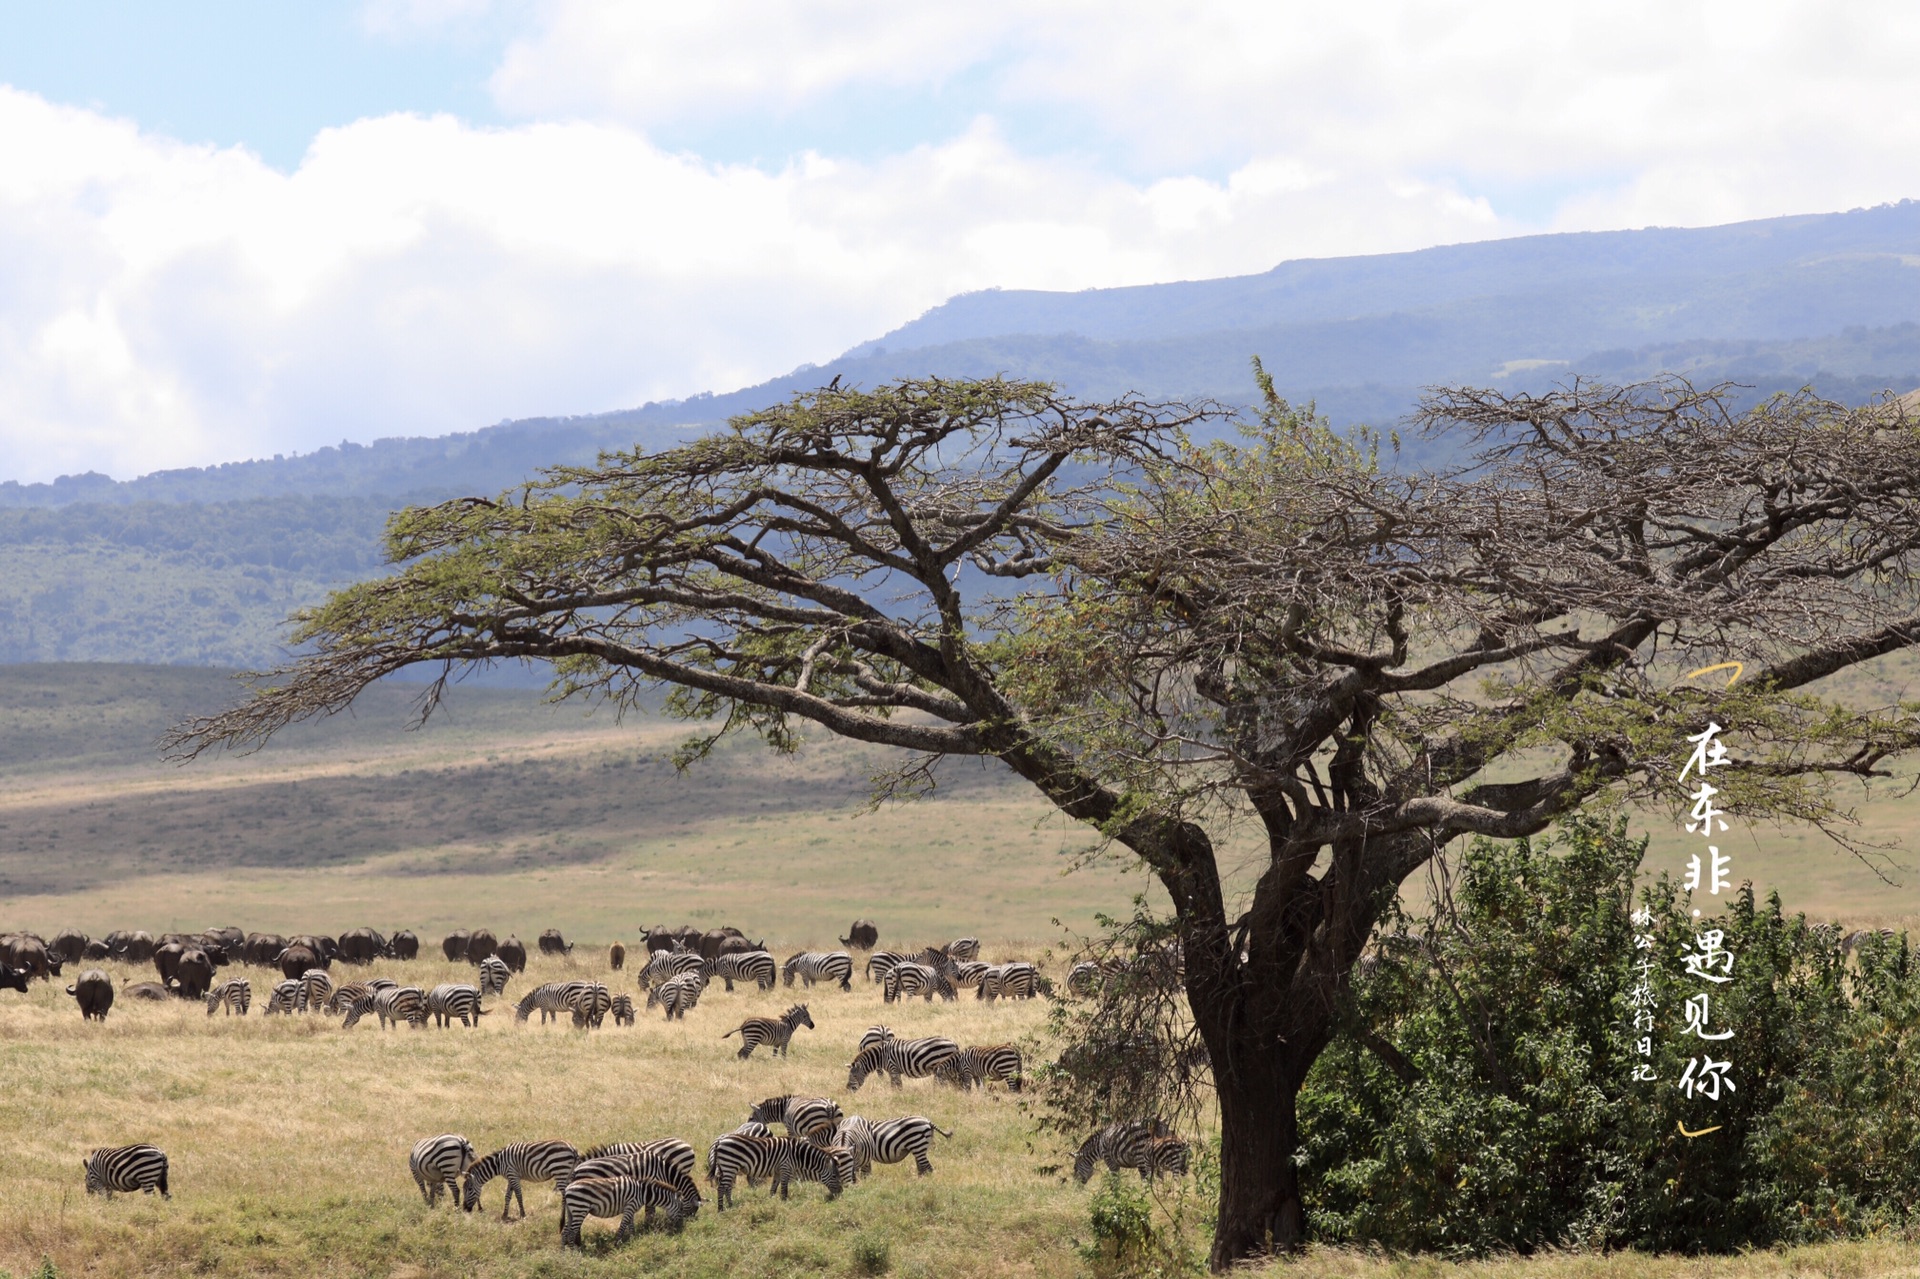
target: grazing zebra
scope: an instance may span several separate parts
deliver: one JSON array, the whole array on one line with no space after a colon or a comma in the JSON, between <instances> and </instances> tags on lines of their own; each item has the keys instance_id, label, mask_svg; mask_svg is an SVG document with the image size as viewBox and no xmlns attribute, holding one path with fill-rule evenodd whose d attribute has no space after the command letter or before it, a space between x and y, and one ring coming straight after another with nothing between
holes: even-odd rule
<instances>
[{"instance_id":1,"label":"grazing zebra","mask_svg":"<svg viewBox=\"0 0 1920 1279\"><path fill-rule=\"evenodd\" d=\"M645 1155L657 1158L690 1180L697 1163L696 1153L690 1144L681 1139L669 1137L643 1142L608 1143L591 1148L583 1153L583 1160L632 1155Z\"/></svg>"},{"instance_id":2,"label":"grazing zebra","mask_svg":"<svg viewBox=\"0 0 1920 1279\"><path fill-rule=\"evenodd\" d=\"M481 992L473 984L443 983L434 987L426 996L426 1008L439 1028L449 1027L456 1019L464 1026L477 1027L479 1017L486 1014L481 1005Z\"/></svg>"},{"instance_id":3,"label":"grazing zebra","mask_svg":"<svg viewBox=\"0 0 1920 1279\"><path fill-rule=\"evenodd\" d=\"M424 1138L413 1147L409 1162L410 1169L428 1206L436 1205L442 1187L446 1187L451 1205L459 1202L457 1179L475 1162L475 1153L470 1141L456 1133Z\"/></svg>"},{"instance_id":4,"label":"grazing zebra","mask_svg":"<svg viewBox=\"0 0 1920 1279\"><path fill-rule=\"evenodd\" d=\"M654 984L692 972L699 972L703 967L704 962L698 953L687 951L661 951L651 954L647 963L638 975L638 985L643 989L651 989Z\"/></svg>"},{"instance_id":5,"label":"grazing zebra","mask_svg":"<svg viewBox=\"0 0 1920 1279\"><path fill-rule=\"evenodd\" d=\"M883 981L883 999L887 1004L919 993L929 1004L937 991L944 999L953 1000L958 995L952 983L947 977L930 966L911 960L903 960L892 968Z\"/></svg>"},{"instance_id":6,"label":"grazing zebra","mask_svg":"<svg viewBox=\"0 0 1920 1279\"><path fill-rule=\"evenodd\" d=\"M912 1040L893 1040L869 1047L856 1055L850 1065L848 1091L855 1091L868 1076L879 1071L886 1071L895 1087L901 1086L902 1077L923 1077L931 1075L944 1063L959 1052L958 1045L945 1037L926 1037Z\"/></svg>"},{"instance_id":7,"label":"grazing zebra","mask_svg":"<svg viewBox=\"0 0 1920 1279\"><path fill-rule=\"evenodd\" d=\"M760 1137L729 1133L716 1139L710 1149L706 1179L716 1185L716 1206L722 1212L732 1199L735 1180L744 1177L750 1185L762 1177L771 1178L770 1192L777 1191L782 1199L788 1198L789 1185L796 1172L827 1187L829 1200L837 1198L845 1185L842 1170L852 1153L843 1147L828 1149L789 1137Z\"/></svg>"},{"instance_id":8,"label":"grazing zebra","mask_svg":"<svg viewBox=\"0 0 1920 1279\"><path fill-rule=\"evenodd\" d=\"M290 1015L302 1006L303 985L297 978L277 983L264 1007L264 1015L285 1014Z\"/></svg>"},{"instance_id":9,"label":"grazing zebra","mask_svg":"<svg viewBox=\"0 0 1920 1279\"><path fill-rule=\"evenodd\" d=\"M393 987L376 991L371 998L372 1009L378 1016L383 1031L404 1021L416 1030L426 1026L428 1014L425 992L413 987Z\"/></svg>"},{"instance_id":10,"label":"grazing zebra","mask_svg":"<svg viewBox=\"0 0 1920 1279\"><path fill-rule=\"evenodd\" d=\"M636 1024L636 1012L632 998L623 992L612 996L609 1010L613 1016L617 1026L632 1026Z\"/></svg>"},{"instance_id":11,"label":"grazing zebra","mask_svg":"<svg viewBox=\"0 0 1920 1279\"><path fill-rule=\"evenodd\" d=\"M684 1220L683 1194L671 1184L657 1180L618 1176L579 1179L568 1184L562 1192L561 1242L563 1246L583 1247L581 1233L587 1217L622 1218L616 1237L623 1240L631 1235L635 1217L643 1207L650 1213L655 1207L665 1212L668 1230L678 1232Z\"/></svg>"},{"instance_id":12,"label":"grazing zebra","mask_svg":"<svg viewBox=\"0 0 1920 1279\"><path fill-rule=\"evenodd\" d=\"M948 978L956 988L973 988L977 990L980 981L992 966L980 961L965 961L955 963Z\"/></svg>"},{"instance_id":13,"label":"grazing zebra","mask_svg":"<svg viewBox=\"0 0 1920 1279\"><path fill-rule=\"evenodd\" d=\"M980 945L978 937L962 937L948 944L944 949L946 954L955 961L972 961L978 959Z\"/></svg>"},{"instance_id":14,"label":"grazing zebra","mask_svg":"<svg viewBox=\"0 0 1920 1279\"><path fill-rule=\"evenodd\" d=\"M764 951L750 951L718 956L703 963L701 971L707 979L719 978L724 981L726 991L732 993L734 980L753 981L763 990L771 990L776 982L777 968L771 955Z\"/></svg>"},{"instance_id":15,"label":"grazing zebra","mask_svg":"<svg viewBox=\"0 0 1920 1279\"><path fill-rule=\"evenodd\" d=\"M1023 1086L1021 1054L1011 1043L987 1046L973 1046L961 1050L936 1070L936 1077L968 1091L977 1086L984 1089L987 1081L997 1079L1007 1083L1011 1091L1020 1092Z\"/></svg>"},{"instance_id":16,"label":"grazing zebra","mask_svg":"<svg viewBox=\"0 0 1920 1279\"><path fill-rule=\"evenodd\" d=\"M893 1041L896 1037L891 1028L884 1025L873 1025L868 1028L857 1045L856 1053L864 1052L868 1048Z\"/></svg>"},{"instance_id":17,"label":"grazing zebra","mask_svg":"<svg viewBox=\"0 0 1920 1279\"><path fill-rule=\"evenodd\" d=\"M744 1042L737 1055L742 1060L747 1059L762 1042L770 1045L770 1050L784 1057L788 1055L788 1048L792 1035L800 1025L815 1029L807 1005L801 1004L793 1006L779 1018L749 1018L736 1029L725 1033L724 1038L739 1034Z\"/></svg>"},{"instance_id":18,"label":"grazing zebra","mask_svg":"<svg viewBox=\"0 0 1920 1279\"><path fill-rule=\"evenodd\" d=\"M507 1186L503 1204L502 1220L507 1220L514 1200L518 1199L522 1219L526 1214L522 1183L554 1181L558 1190L564 1190L581 1158L575 1147L561 1139L509 1144L470 1164L465 1173L462 1208L470 1213L479 1210L483 1186L496 1176L506 1178Z\"/></svg>"},{"instance_id":19,"label":"grazing zebra","mask_svg":"<svg viewBox=\"0 0 1920 1279\"><path fill-rule=\"evenodd\" d=\"M1069 992L1076 995L1087 996L1093 994L1098 984L1103 980L1107 973L1101 964L1093 961L1083 961L1073 965L1066 980L1066 985Z\"/></svg>"},{"instance_id":20,"label":"grazing zebra","mask_svg":"<svg viewBox=\"0 0 1920 1279\"><path fill-rule=\"evenodd\" d=\"M1038 969L1030 963L1018 961L989 967L980 979L976 991L976 998L990 1001L999 996L1024 999L1034 997L1037 992L1039 981Z\"/></svg>"},{"instance_id":21,"label":"grazing zebra","mask_svg":"<svg viewBox=\"0 0 1920 1279\"><path fill-rule=\"evenodd\" d=\"M348 1010L356 1003L367 996L385 987L369 982L352 982L339 985L325 998L322 1006L325 1012L335 1014Z\"/></svg>"},{"instance_id":22,"label":"grazing zebra","mask_svg":"<svg viewBox=\"0 0 1920 1279\"><path fill-rule=\"evenodd\" d=\"M536 987L523 996L516 1007L515 1022L525 1022L536 1008L541 1012L541 1024L557 1018L562 1011L572 1012L569 1000L583 983L577 982L552 982Z\"/></svg>"},{"instance_id":23,"label":"grazing zebra","mask_svg":"<svg viewBox=\"0 0 1920 1279\"><path fill-rule=\"evenodd\" d=\"M612 1002L611 995L607 987L601 983L589 981L572 983L575 988L568 994L567 1005L571 1009L573 1026L578 1029L596 1029L601 1027Z\"/></svg>"},{"instance_id":24,"label":"grazing zebra","mask_svg":"<svg viewBox=\"0 0 1920 1279\"><path fill-rule=\"evenodd\" d=\"M298 980L301 985L301 1011L317 1010L323 1007L333 991L333 984L329 974L325 970L316 968L307 970Z\"/></svg>"},{"instance_id":25,"label":"grazing zebra","mask_svg":"<svg viewBox=\"0 0 1920 1279\"><path fill-rule=\"evenodd\" d=\"M1127 1163L1122 1166L1137 1167L1145 1180L1151 1181L1163 1172L1173 1176L1185 1176L1189 1170L1190 1150L1189 1144L1175 1136L1155 1136L1150 1139L1144 1149L1129 1152L1139 1159L1139 1163Z\"/></svg>"},{"instance_id":26,"label":"grazing zebra","mask_svg":"<svg viewBox=\"0 0 1920 1279\"><path fill-rule=\"evenodd\" d=\"M769 1137L776 1135L767 1124L751 1119L740 1124L732 1131L736 1134L741 1135Z\"/></svg>"},{"instance_id":27,"label":"grazing zebra","mask_svg":"<svg viewBox=\"0 0 1920 1279\"><path fill-rule=\"evenodd\" d=\"M510 970L504 961L494 955L488 955L479 963L479 987L483 995L500 996L503 992L510 976Z\"/></svg>"},{"instance_id":28,"label":"grazing zebra","mask_svg":"<svg viewBox=\"0 0 1920 1279\"><path fill-rule=\"evenodd\" d=\"M763 1123L781 1123L787 1128L789 1136L803 1138L817 1145L825 1144L843 1115L838 1103L826 1098L794 1096L788 1094L766 1099L754 1106L748 1120Z\"/></svg>"},{"instance_id":29,"label":"grazing zebra","mask_svg":"<svg viewBox=\"0 0 1920 1279\"><path fill-rule=\"evenodd\" d=\"M1141 1168L1149 1161L1148 1148L1155 1139L1172 1135L1163 1122L1157 1118L1145 1121L1116 1121L1108 1124L1088 1137L1076 1153L1074 1165L1074 1177L1083 1185L1091 1178L1096 1161L1104 1161L1111 1170L1117 1171L1123 1167ZM1143 1169L1143 1177L1150 1175Z\"/></svg>"},{"instance_id":30,"label":"grazing zebra","mask_svg":"<svg viewBox=\"0 0 1920 1279\"><path fill-rule=\"evenodd\" d=\"M572 1179L583 1180L588 1178L621 1176L661 1181L672 1186L680 1193L683 1216L690 1217L696 1215L702 1202L701 1196L691 1174L693 1165L692 1151L689 1147L687 1163L684 1168L660 1154L652 1152L600 1156L592 1159L582 1159L572 1172ZM653 1213L650 1207L647 1216L650 1221Z\"/></svg>"},{"instance_id":31,"label":"grazing zebra","mask_svg":"<svg viewBox=\"0 0 1920 1279\"><path fill-rule=\"evenodd\" d=\"M933 1170L928 1154L934 1132L950 1139L954 1134L939 1128L924 1116L910 1116L875 1123L858 1116L851 1116L841 1122L833 1139L835 1145L849 1147L854 1151L859 1175L867 1175L873 1162L891 1164L900 1162L910 1155L914 1158L918 1175L929 1175Z\"/></svg>"},{"instance_id":32,"label":"grazing zebra","mask_svg":"<svg viewBox=\"0 0 1920 1279\"><path fill-rule=\"evenodd\" d=\"M250 982L242 977L223 981L214 987L206 997L207 1014L210 1018L223 1005L230 1016L237 1012L244 1017L248 1012L251 1002L251 991Z\"/></svg>"},{"instance_id":33,"label":"grazing zebra","mask_svg":"<svg viewBox=\"0 0 1920 1279\"><path fill-rule=\"evenodd\" d=\"M785 985L791 988L797 975L807 987L811 987L819 981L837 981L843 991L851 991L852 957L845 951L828 952L803 952L790 957L785 963L782 970Z\"/></svg>"},{"instance_id":34,"label":"grazing zebra","mask_svg":"<svg viewBox=\"0 0 1920 1279\"><path fill-rule=\"evenodd\" d=\"M168 1158L164 1152L149 1144L133 1144L121 1147L95 1149L82 1161L85 1172L85 1189L88 1194L102 1193L110 1200L114 1192L131 1193L135 1191L150 1193L157 1189L162 1198L170 1198L168 1183Z\"/></svg>"},{"instance_id":35,"label":"grazing zebra","mask_svg":"<svg viewBox=\"0 0 1920 1279\"><path fill-rule=\"evenodd\" d=\"M911 957L888 951L875 951L870 954L865 966L865 971L869 981L883 982L886 976L897 964Z\"/></svg>"},{"instance_id":36,"label":"grazing zebra","mask_svg":"<svg viewBox=\"0 0 1920 1279\"><path fill-rule=\"evenodd\" d=\"M673 978L649 990L647 1005L649 1009L658 1003L664 1007L666 1020L683 1019L687 1011L696 1006L706 981L698 971L692 971Z\"/></svg>"}]
</instances>

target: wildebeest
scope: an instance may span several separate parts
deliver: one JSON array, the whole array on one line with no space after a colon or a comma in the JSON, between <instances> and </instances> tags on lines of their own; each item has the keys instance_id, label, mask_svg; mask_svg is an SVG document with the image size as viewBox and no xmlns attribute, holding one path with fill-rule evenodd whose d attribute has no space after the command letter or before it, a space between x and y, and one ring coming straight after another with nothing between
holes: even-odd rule
<instances>
[{"instance_id":1,"label":"wildebeest","mask_svg":"<svg viewBox=\"0 0 1920 1279\"><path fill-rule=\"evenodd\" d=\"M468 962L476 965L482 960L495 953L498 947L497 940L491 930L483 928L471 931L467 939L465 956Z\"/></svg>"},{"instance_id":2,"label":"wildebeest","mask_svg":"<svg viewBox=\"0 0 1920 1279\"><path fill-rule=\"evenodd\" d=\"M523 943L515 936L510 935L495 948L494 955L507 965L508 969L513 972L524 972L526 964L526 951Z\"/></svg>"},{"instance_id":3,"label":"wildebeest","mask_svg":"<svg viewBox=\"0 0 1920 1279\"><path fill-rule=\"evenodd\" d=\"M459 929L447 935L442 942L443 954L448 961L457 961L465 958L467 946L470 935L469 930Z\"/></svg>"},{"instance_id":4,"label":"wildebeest","mask_svg":"<svg viewBox=\"0 0 1920 1279\"><path fill-rule=\"evenodd\" d=\"M609 966L612 971L623 971L626 954L626 950L623 944L616 941L609 947Z\"/></svg>"},{"instance_id":5,"label":"wildebeest","mask_svg":"<svg viewBox=\"0 0 1920 1279\"><path fill-rule=\"evenodd\" d=\"M176 991L183 999L203 999L213 982L214 965L206 952L201 947L186 948L179 957L175 970L173 984Z\"/></svg>"},{"instance_id":6,"label":"wildebeest","mask_svg":"<svg viewBox=\"0 0 1920 1279\"><path fill-rule=\"evenodd\" d=\"M91 939L85 934L71 929L58 932L47 944L48 952L60 958L63 963L77 963L82 959Z\"/></svg>"},{"instance_id":7,"label":"wildebeest","mask_svg":"<svg viewBox=\"0 0 1920 1279\"><path fill-rule=\"evenodd\" d=\"M338 940L341 962L365 965L384 955L387 949L385 939L373 929L363 927L350 930L342 934Z\"/></svg>"},{"instance_id":8,"label":"wildebeest","mask_svg":"<svg viewBox=\"0 0 1920 1279\"><path fill-rule=\"evenodd\" d=\"M276 957L275 963L285 979L291 980L301 978L308 970L321 967L318 956L310 946L296 944L290 945Z\"/></svg>"},{"instance_id":9,"label":"wildebeest","mask_svg":"<svg viewBox=\"0 0 1920 1279\"><path fill-rule=\"evenodd\" d=\"M420 942L416 935L408 930L402 930L395 933L390 940L389 949L394 958L405 961L415 960L419 953Z\"/></svg>"},{"instance_id":10,"label":"wildebeest","mask_svg":"<svg viewBox=\"0 0 1920 1279\"><path fill-rule=\"evenodd\" d=\"M559 929L549 928L540 933L538 944L541 953L550 955L569 954L573 948L572 943L567 943Z\"/></svg>"},{"instance_id":11,"label":"wildebeest","mask_svg":"<svg viewBox=\"0 0 1920 1279\"><path fill-rule=\"evenodd\" d=\"M84 1020L96 1020L104 1022L116 995L110 977L100 969L88 969L81 974L73 985L68 986L66 993L76 999Z\"/></svg>"},{"instance_id":12,"label":"wildebeest","mask_svg":"<svg viewBox=\"0 0 1920 1279\"><path fill-rule=\"evenodd\" d=\"M848 936L839 939L841 945L851 948L870 950L877 944L879 934L876 926L871 920L858 919L852 924Z\"/></svg>"},{"instance_id":13,"label":"wildebeest","mask_svg":"<svg viewBox=\"0 0 1920 1279\"><path fill-rule=\"evenodd\" d=\"M140 982L126 985L121 992L125 997L157 1001L163 1001L171 998L170 992L158 982Z\"/></svg>"}]
</instances>

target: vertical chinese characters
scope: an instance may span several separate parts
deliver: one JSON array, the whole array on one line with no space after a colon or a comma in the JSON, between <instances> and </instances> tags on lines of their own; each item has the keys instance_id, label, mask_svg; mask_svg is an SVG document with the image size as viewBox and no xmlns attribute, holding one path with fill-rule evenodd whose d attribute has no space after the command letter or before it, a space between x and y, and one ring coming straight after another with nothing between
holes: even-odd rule
<instances>
[{"instance_id":1,"label":"vertical chinese characters","mask_svg":"<svg viewBox=\"0 0 1920 1279\"><path fill-rule=\"evenodd\" d=\"M1714 929L1699 932L1682 954L1686 977L1710 987L1688 996L1682 1005L1685 1021L1683 1032L1709 1044L1732 1038L1731 1030L1711 1030L1711 988L1731 981L1736 956L1724 947L1724 932ZM1695 747L1677 779L1684 785L1691 774L1698 780L1686 829L1708 841L1727 829L1723 811L1713 803L1721 792L1708 781L1709 770L1732 765L1719 735L1725 730L1711 722L1703 732L1687 739ZM1708 1049L1689 1059L1677 1084L1687 1097L1715 1101L1738 1090L1731 1076L1733 1061L1716 1061ZM1699 852L1690 856L1684 888L1690 893L1705 889L1714 897L1730 885L1730 859L1713 843L1706 844L1705 860Z\"/></svg>"}]
</instances>

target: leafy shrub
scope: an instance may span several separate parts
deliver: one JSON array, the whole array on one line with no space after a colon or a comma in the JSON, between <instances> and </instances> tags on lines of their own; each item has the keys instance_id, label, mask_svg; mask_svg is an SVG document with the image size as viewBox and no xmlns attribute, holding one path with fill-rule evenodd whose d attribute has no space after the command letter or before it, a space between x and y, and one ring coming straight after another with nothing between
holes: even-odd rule
<instances>
[{"instance_id":1,"label":"leafy shrub","mask_svg":"<svg viewBox=\"0 0 1920 1279\"><path fill-rule=\"evenodd\" d=\"M1719 915L1696 921L1667 877L1640 895L1653 918L1654 1082L1635 1082L1630 992L1636 980L1630 891L1646 845L1614 826L1574 820L1552 842L1474 843L1460 860L1460 881L1425 915L1388 918L1358 973L1347 1027L1318 1062L1301 1096L1302 1172L1312 1231L1318 1238L1469 1255L1558 1245L1716 1251L1908 1228L1920 1186L1920 1115L1911 1104L1920 1080L1920 980L1906 937L1869 937L1849 957L1837 929L1786 916L1776 894L1759 906L1746 886ZM1682 1032L1681 1004L1704 986L1684 973L1681 952L1708 928L1720 929L1736 959L1732 982L1712 987L1711 1024L1734 1035L1711 1046ZM1675 1084L1700 1049L1734 1062L1734 1091L1715 1102L1686 1098ZM1720 1131L1689 1140L1679 1124Z\"/></svg>"}]
</instances>

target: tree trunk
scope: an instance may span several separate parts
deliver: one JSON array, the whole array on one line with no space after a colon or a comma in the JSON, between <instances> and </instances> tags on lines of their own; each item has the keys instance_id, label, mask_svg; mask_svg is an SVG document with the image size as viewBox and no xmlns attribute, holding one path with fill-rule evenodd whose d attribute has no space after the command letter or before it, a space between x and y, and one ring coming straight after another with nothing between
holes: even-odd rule
<instances>
[{"instance_id":1,"label":"tree trunk","mask_svg":"<svg viewBox=\"0 0 1920 1279\"><path fill-rule=\"evenodd\" d=\"M1304 1217L1294 1153L1298 1145L1296 1102L1299 1079L1282 1049L1245 1034L1236 1035L1231 1070L1215 1072L1221 1122L1221 1183L1219 1213L1210 1264L1219 1273L1250 1256L1297 1247L1304 1238Z\"/></svg>"}]
</instances>

